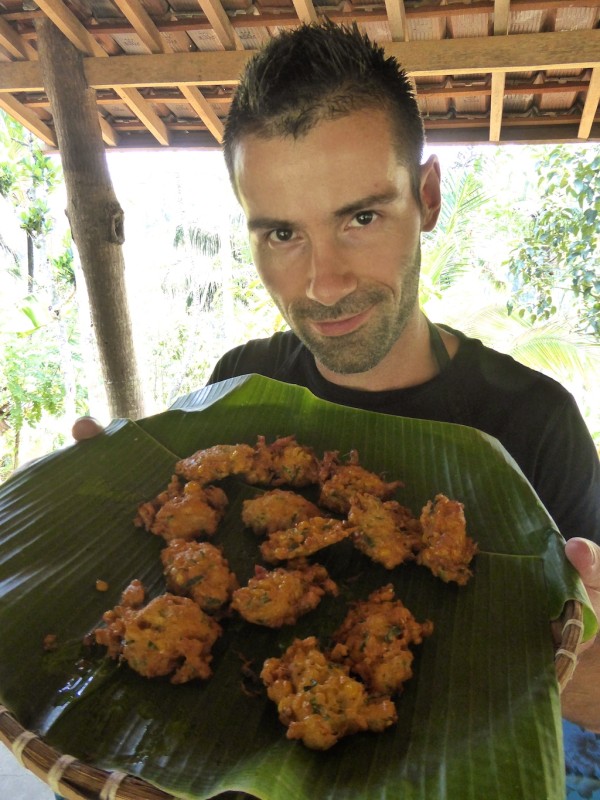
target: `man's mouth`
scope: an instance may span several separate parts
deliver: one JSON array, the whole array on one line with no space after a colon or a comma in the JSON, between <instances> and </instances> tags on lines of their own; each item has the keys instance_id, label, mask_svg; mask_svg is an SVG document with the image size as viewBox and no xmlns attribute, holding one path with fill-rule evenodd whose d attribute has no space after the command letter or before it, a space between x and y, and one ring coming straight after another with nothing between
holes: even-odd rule
<instances>
[{"instance_id":1,"label":"man's mouth","mask_svg":"<svg viewBox=\"0 0 600 800\"><path fill-rule=\"evenodd\" d=\"M372 307L370 307L360 313L340 319L318 321L320 320L309 320L316 332L323 336L330 337L342 336L353 332L362 326L370 315Z\"/></svg>"}]
</instances>

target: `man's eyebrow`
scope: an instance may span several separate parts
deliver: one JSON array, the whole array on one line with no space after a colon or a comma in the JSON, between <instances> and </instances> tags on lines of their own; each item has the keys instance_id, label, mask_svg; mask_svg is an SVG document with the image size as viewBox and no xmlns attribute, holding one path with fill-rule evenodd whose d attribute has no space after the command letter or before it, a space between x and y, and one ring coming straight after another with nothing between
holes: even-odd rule
<instances>
[{"instance_id":1,"label":"man's eyebrow","mask_svg":"<svg viewBox=\"0 0 600 800\"><path fill-rule=\"evenodd\" d=\"M393 202L398 198L398 192L395 188L388 191L367 196L351 202L341 207L334 212L334 217L344 217L362 210L365 210L372 206L386 204Z\"/></svg>"},{"instance_id":2,"label":"man's eyebrow","mask_svg":"<svg viewBox=\"0 0 600 800\"><path fill-rule=\"evenodd\" d=\"M333 216L338 217L344 217L375 205L387 204L395 201L398 197L398 190L394 188L387 191L367 196L346 204L333 212ZM271 217L255 217L247 220L247 227L250 232L260 230L293 229L295 224L289 220Z\"/></svg>"},{"instance_id":3,"label":"man's eyebrow","mask_svg":"<svg viewBox=\"0 0 600 800\"><path fill-rule=\"evenodd\" d=\"M292 222L286 220L268 217L255 217L247 220L247 227L250 232L258 230L273 229L290 229L294 227Z\"/></svg>"}]
</instances>

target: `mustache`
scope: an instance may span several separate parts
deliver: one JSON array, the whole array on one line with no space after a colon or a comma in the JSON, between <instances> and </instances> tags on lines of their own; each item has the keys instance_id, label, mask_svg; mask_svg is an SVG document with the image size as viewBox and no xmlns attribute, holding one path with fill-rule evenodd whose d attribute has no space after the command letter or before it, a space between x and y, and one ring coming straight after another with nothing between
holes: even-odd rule
<instances>
[{"instance_id":1,"label":"mustache","mask_svg":"<svg viewBox=\"0 0 600 800\"><path fill-rule=\"evenodd\" d=\"M385 299L386 295L385 290L378 288L358 290L340 300L336 304L329 306L324 305L316 301L305 299L293 301L290 305L290 312L294 319L309 319L315 321L332 321L342 318L356 315Z\"/></svg>"}]
</instances>

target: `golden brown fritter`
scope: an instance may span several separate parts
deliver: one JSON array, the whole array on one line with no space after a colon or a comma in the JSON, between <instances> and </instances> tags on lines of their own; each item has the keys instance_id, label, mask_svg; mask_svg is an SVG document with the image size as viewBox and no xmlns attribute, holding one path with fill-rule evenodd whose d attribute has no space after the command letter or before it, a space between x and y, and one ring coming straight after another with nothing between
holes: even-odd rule
<instances>
[{"instance_id":1,"label":"golden brown fritter","mask_svg":"<svg viewBox=\"0 0 600 800\"><path fill-rule=\"evenodd\" d=\"M145 597L145 592L142 582L135 578L125 589L122 593L121 600L121 604L126 607L135 609L143 605Z\"/></svg>"},{"instance_id":2,"label":"golden brown fritter","mask_svg":"<svg viewBox=\"0 0 600 800\"><path fill-rule=\"evenodd\" d=\"M339 451L329 451L324 454L320 471L320 478L321 490L318 504L341 514L348 514L352 497L358 493L371 494L383 500L390 499L398 487L402 485L401 481L386 482L379 476L365 469L358 464L358 452L352 449L348 461L344 464L339 461Z\"/></svg>"},{"instance_id":3,"label":"golden brown fritter","mask_svg":"<svg viewBox=\"0 0 600 800\"><path fill-rule=\"evenodd\" d=\"M345 521L322 517L314 517L308 520L302 521L292 528L271 533L261 545L260 549L263 559L269 563L306 557L347 537L351 534L352 530Z\"/></svg>"},{"instance_id":4,"label":"golden brown fritter","mask_svg":"<svg viewBox=\"0 0 600 800\"><path fill-rule=\"evenodd\" d=\"M143 605L145 597L145 590L140 580L134 579L123 591L121 597L121 603L103 614L103 621L107 623L105 627L98 628L93 631L93 637L97 643L107 647L109 656L116 659L121 651L126 619L132 617L137 609Z\"/></svg>"},{"instance_id":5,"label":"golden brown fritter","mask_svg":"<svg viewBox=\"0 0 600 800\"><path fill-rule=\"evenodd\" d=\"M141 504L138 509L134 524L139 527L144 527L148 532L151 529L157 512L167 501L181 495L183 490L183 484L177 475L173 475L170 482L165 490L152 500Z\"/></svg>"},{"instance_id":6,"label":"golden brown fritter","mask_svg":"<svg viewBox=\"0 0 600 800\"><path fill-rule=\"evenodd\" d=\"M191 599L166 593L152 600L144 607L138 608L123 604L102 615L107 627L94 630L95 638L98 644L107 645L109 656L126 661L131 668L143 676L150 678L170 675L170 681L175 684L184 683L196 678L205 679L211 676L212 646L223 631L215 620L203 612Z\"/></svg>"},{"instance_id":7,"label":"golden brown fritter","mask_svg":"<svg viewBox=\"0 0 600 800\"><path fill-rule=\"evenodd\" d=\"M236 444L234 445L218 445L200 450L188 457L177 462L175 468L176 473L188 480L193 480L202 485L215 482L232 475L237 475L250 471L255 457L255 450L248 444Z\"/></svg>"},{"instance_id":8,"label":"golden brown fritter","mask_svg":"<svg viewBox=\"0 0 600 800\"><path fill-rule=\"evenodd\" d=\"M258 436L251 467L244 472L243 477L246 482L252 485L277 486L287 485L298 488L318 483L319 462L312 448L298 444L294 436L280 437L268 445L264 436Z\"/></svg>"},{"instance_id":9,"label":"golden brown fritter","mask_svg":"<svg viewBox=\"0 0 600 800\"><path fill-rule=\"evenodd\" d=\"M149 529L154 534L162 536L167 542L175 539L190 539L213 536L223 516L228 503L226 495L220 488L212 486L202 486L195 481L189 481L183 488L182 493L169 499L159 508Z\"/></svg>"},{"instance_id":10,"label":"golden brown fritter","mask_svg":"<svg viewBox=\"0 0 600 800\"><path fill-rule=\"evenodd\" d=\"M275 440L272 444L267 446L270 452L272 475L270 484L274 486L287 485L299 488L318 483L319 475L319 462L312 448L298 444L294 436L287 436ZM260 438L257 450L260 445Z\"/></svg>"},{"instance_id":11,"label":"golden brown fritter","mask_svg":"<svg viewBox=\"0 0 600 800\"><path fill-rule=\"evenodd\" d=\"M254 534L261 535L271 533L275 531L288 529L300 522L323 514L320 509L301 495L291 491L277 489L273 489L261 495L243 502L242 511L242 520L245 525L253 530Z\"/></svg>"},{"instance_id":12,"label":"golden brown fritter","mask_svg":"<svg viewBox=\"0 0 600 800\"><path fill-rule=\"evenodd\" d=\"M394 599L394 590L391 584L372 592L367 601L359 601L354 605L333 637L336 644L331 652L331 659L347 666L350 672L360 676L370 690L379 693L392 695L400 691L403 683L412 676L413 653L409 649L411 645L420 644L424 637L431 635L434 626L430 621L419 624L400 600Z\"/></svg>"},{"instance_id":13,"label":"golden brown fritter","mask_svg":"<svg viewBox=\"0 0 600 800\"><path fill-rule=\"evenodd\" d=\"M477 545L466 533L466 523L463 504L457 501L449 500L444 494L438 494L433 501L429 501L423 509L420 519L423 533L422 538L423 546L417 558L418 563L428 567L433 574L446 582L452 581L464 586L472 575L469 565L477 550Z\"/></svg>"},{"instance_id":14,"label":"golden brown fritter","mask_svg":"<svg viewBox=\"0 0 600 800\"><path fill-rule=\"evenodd\" d=\"M273 628L294 624L299 617L316 608L326 593L337 595L337 585L330 579L326 569L320 565L294 565L295 569L278 568L270 572L259 566L255 566L255 576L249 581L247 586L237 589L234 593L231 607L249 622Z\"/></svg>"},{"instance_id":15,"label":"golden brown fritter","mask_svg":"<svg viewBox=\"0 0 600 800\"><path fill-rule=\"evenodd\" d=\"M187 541L175 538L160 553L166 579L167 590L177 595L189 597L206 613L215 614L230 602L233 591L239 586L236 577L230 570L228 562L218 548L207 542Z\"/></svg>"},{"instance_id":16,"label":"golden brown fritter","mask_svg":"<svg viewBox=\"0 0 600 800\"><path fill-rule=\"evenodd\" d=\"M346 668L330 662L319 648L315 637L309 637L303 640L296 639L281 658L270 658L265 661L261 674L268 695L277 705L280 721L289 728L286 734L288 739L301 739L307 747L320 750L327 750L343 737L361 731L380 732L397 721L396 709L390 698L385 696L369 697L363 684L350 677Z\"/></svg>"},{"instance_id":17,"label":"golden brown fritter","mask_svg":"<svg viewBox=\"0 0 600 800\"><path fill-rule=\"evenodd\" d=\"M352 497L348 521L354 529L352 536L355 546L373 560L390 569L415 558L415 553L419 551L421 540L421 530L419 521L413 517L410 511L395 501L383 501L374 495L357 494Z\"/></svg>"}]
</instances>

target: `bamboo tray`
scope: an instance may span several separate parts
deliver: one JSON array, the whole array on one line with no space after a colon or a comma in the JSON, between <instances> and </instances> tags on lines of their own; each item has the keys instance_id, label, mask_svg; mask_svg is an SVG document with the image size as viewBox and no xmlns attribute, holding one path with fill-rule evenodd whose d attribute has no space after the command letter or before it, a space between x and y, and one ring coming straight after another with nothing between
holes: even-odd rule
<instances>
[{"instance_id":1,"label":"bamboo tray","mask_svg":"<svg viewBox=\"0 0 600 800\"><path fill-rule=\"evenodd\" d=\"M576 669L578 643L594 635L596 626L586 593L564 553L564 542L530 485L498 442L471 428L374 414L322 402L301 388L252 376L203 389L162 414L137 422L117 420L103 436L48 456L0 488L2 605L0 738L28 768L67 800L158 800L240 796L288 800L363 798L462 800L564 799L559 693ZM290 432L320 454L333 448L345 453L356 447L366 467L404 479L398 497L408 508L420 508L435 491L459 498L469 510L469 527L480 548L474 581L463 592L443 585L414 564L394 574L374 564L365 569L363 556L345 543L323 556L324 565L342 585L342 593L299 623L295 635L328 637L349 602L390 581L416 615L436 621L439 633L418 653L419 667L400 704L402 722L380 737L351 737L326 756L289 742L263 692L240 692L241 662L260 664L292 635L248 630L237 619L223 632L211 686L191 685L181 693L160 682L150 692L128 671L80 653L81 641L134 576L154 595L163 586L158 540L145 536L131 522L140 501L162 490L177 458L217 443L255 442L257 430L269 440ZM216 537L241 583L251 575L257 549L255 536L240 534L239 517L242 501L252 493L242 480L227 484L229 508ZM57 634L60 652L40 657L40 645L47 634ZM109 584L109 595L95 591L99 576ZM546 626L554 619L556 650Z\"/></svg>"},{"instance_id":2,"label":"bamboo tray","mask_svg":"<svg viewBox=\"0 0 600 800\"><path fill-rule=\"evenodd\" d=\"M23 728L5 707L0 706L0 741L10 749L22 765L44 781L56 793L68 800L174 800L174 795L169 794L134 776L118 771L109 772L84 763L68 755L62 754L47 744L34 733ZM583 634L583 614L581 602L574 600L566 602L561 619L563 636L555 654L555 665L558 684L561 693L573 675L577 664L577 650ZM222 800L242 800L251 796L241 793L229 792L218 796Z\"/></svg>"}]
</instances>

